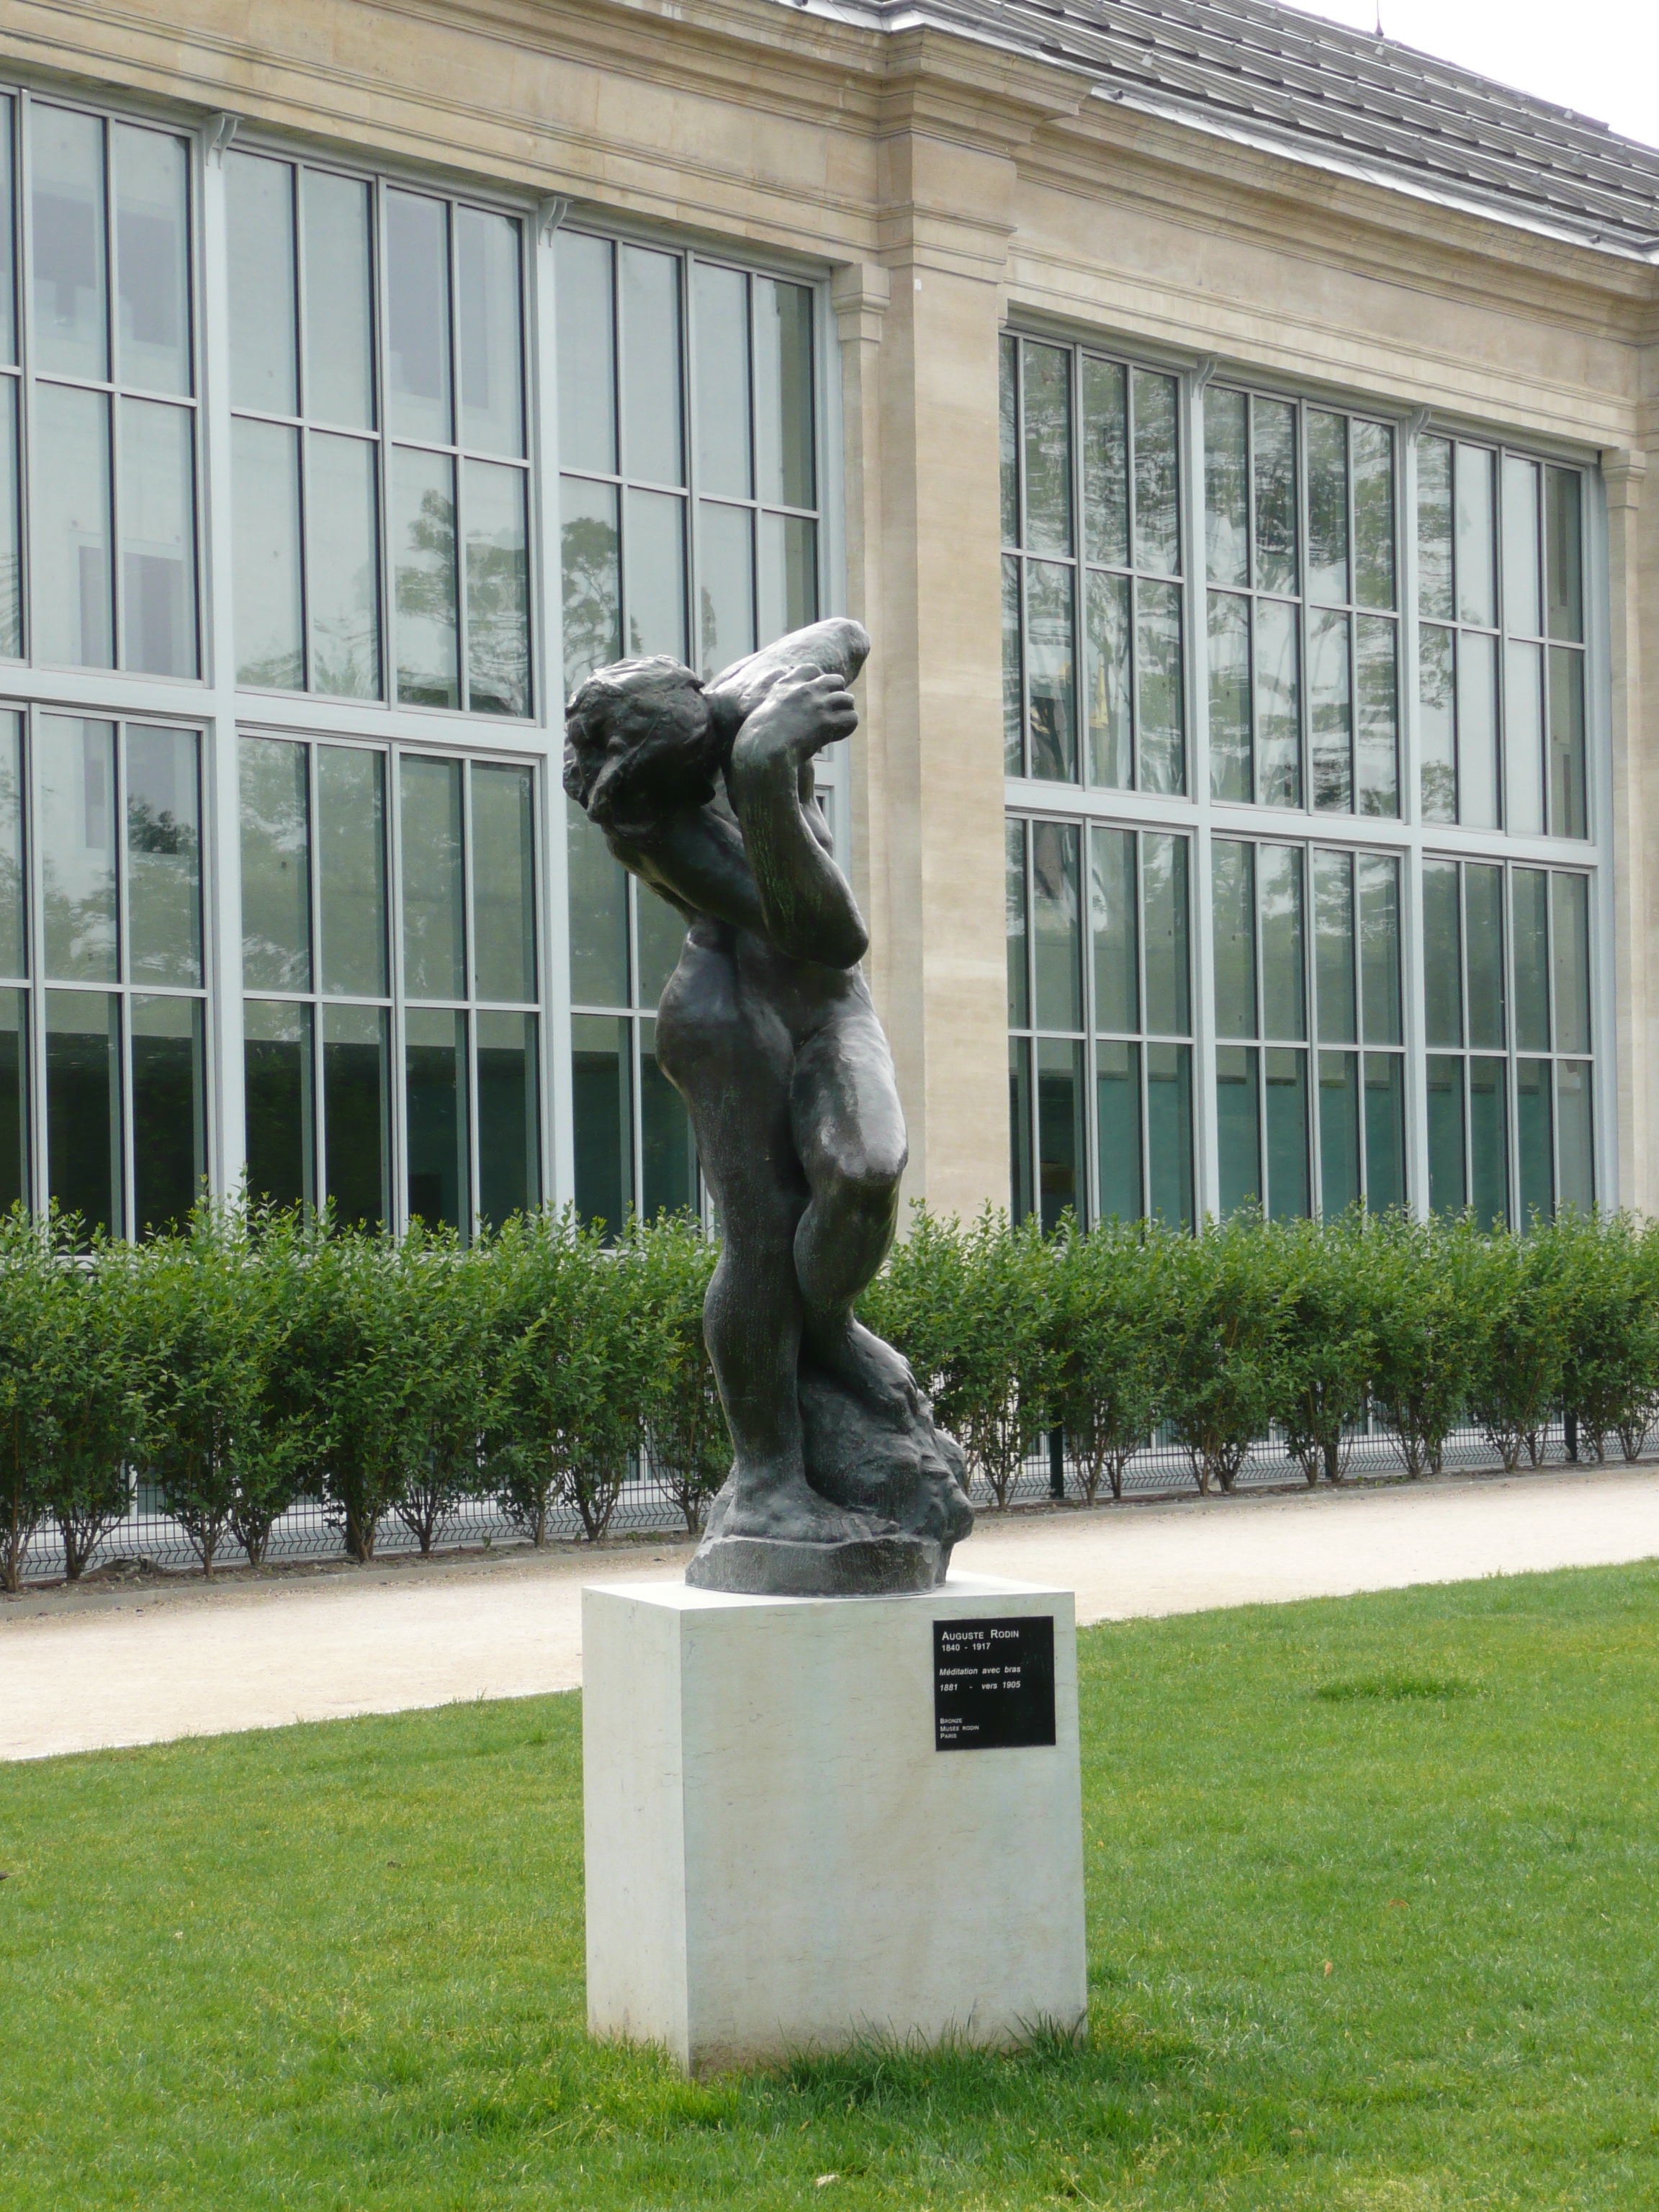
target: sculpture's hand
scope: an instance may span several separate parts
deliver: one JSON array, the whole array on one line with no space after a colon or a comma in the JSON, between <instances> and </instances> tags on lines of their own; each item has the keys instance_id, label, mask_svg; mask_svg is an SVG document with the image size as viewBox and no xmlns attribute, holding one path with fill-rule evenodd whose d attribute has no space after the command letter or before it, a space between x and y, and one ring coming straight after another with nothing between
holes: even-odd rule
<instances>
[{"instance_id":1,"label":"sculpture's hand","mask_svg":"<svg viewBox=\"0 0 1659 2212\"><path fill-rule=\"evenodd\" d=\"M805 666L785 672L771 683L762 702L745 720L734 740L732 760L732 776L740 783L766 775L768 771L786 767L792 774L829 744L851 734L859 723L855 704L842 677Z\"/></svg>"}]
</instances>

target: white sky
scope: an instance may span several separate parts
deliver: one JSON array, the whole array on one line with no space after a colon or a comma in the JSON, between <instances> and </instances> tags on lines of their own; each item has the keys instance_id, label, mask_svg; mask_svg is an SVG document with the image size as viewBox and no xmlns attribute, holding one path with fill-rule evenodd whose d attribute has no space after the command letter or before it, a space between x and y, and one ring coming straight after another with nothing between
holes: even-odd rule
<instances>
[{"instance_id":1,"label":"white sky","mask_svg":"<svg viewBox=\"0 0 1659 2212\"><path fill-rule=\"evenodd\" d=\"M1387 37L1604 122L1622 134L1659 148L1659 0L1381 0L1382 27ZM1369 31L1376 27L1377 0L1295 0L1305 11Z\"/></svg>"}]
</instances>

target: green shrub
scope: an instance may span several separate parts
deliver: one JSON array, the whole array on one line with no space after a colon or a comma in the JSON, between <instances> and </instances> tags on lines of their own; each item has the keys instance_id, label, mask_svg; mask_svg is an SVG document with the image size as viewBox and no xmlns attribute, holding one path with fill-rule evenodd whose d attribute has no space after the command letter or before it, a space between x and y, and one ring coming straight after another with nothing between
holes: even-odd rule
<instances>
[{"instance_id":1,"label":"green shrub","mask_svg":"<svg viewBox=\"0 0 1659 2212\"><path fill-rule=\"evenodd\" d=\"M1396 1213L1367 1223L1363 1236L1363 1276L1376 1349L1372 1374L1374 1401L1398 1440L1407 1474L1414 1478L1440 1471L1445 1440L1462 1416L1484 1353L1488 1323L1480 1299L1484 1243L1470 1217L1421 1224Z\"/></svg>"},{"instance_id":2,"label":"green shrub","mask_svg":"<svg viewBox=\"0 0 1659 2212\"><path fill-rule=\"evenodd\" d=\"M1171 1240L1173 1296L1165 1416L1176 1440L1187 1450L1199 1491L1206 1495L1213 1482L1231 1492L1253 1443L1264 1437L1286 1405L1285 1346L1278 1274L1271 1238L1255 1212L1244 1208L1220 1224L1207 1222L1198 1234Z\"/></svg>"},{"instance_id":3,"label":"green shrub","mask_svg":"<svg viewBox=\"0 0 1659 2212\"><path fill-rule=\"evenodd\" d=\"M403 1475L392 1506L426 1556L464 1500L478 1493L483 1484L483 1439L492 1425L495 1356L495 1328L501 1280L488 1240L464 1250L453 1231L415 1225L404 1237L388 1271L387 1293L398 1319L408 1385L394 1408Z\"/></svg>"},{"instance_id":4,"label":"green shrub","mask_svg":"<svg viewBox=\"0 0 1659 2212\"><path fill-rule=\"evenodd\" d=\"M406 1473L404 1416L415 1382L407 1352L396 1245L390 1237L335 1230L325 1220L314 1237L297 1296L291 1344L295 1362L304 1369L303 1389L318 1419L322 1486L331 1520L341 1531L347 1554L362 1563L373 1559L381 1524L404 1492Z\"/></svg>"},{"instance_id":5,"label":"green shrub","mask_svg":"<svg viewBox=\"0 0 1659 2212\"><path fill-rule=\"evenodd\" d=\"M708 1504L724 1482L733 1459L730 1437L703 1333L702 1310L720 1248L690 1215L676 1213L632 1231L643 1307L644 1327L655 1350L644 1408L645 1440L653 1473L684 1516L688 1533L696 1534Z\"/></svg>"},{"instance_id":6,"label":"green shrub","mask_svg":"<svg viewBox=\"0 0 1659 2212\"><path fill-rule=\"evenodd\" d=\"M1364 1215L1355 1212L1325 1227L1308 1219L1271 1224L1265 1232L1276 1249L1283 1367L1282 1395L1278 1414L1290 1452L1311 1486L1322 1473L1332 1484L1343 1480L1355 1434L1364 1416L1376 1346L1364 1275L1366 1245Z\"/></svg>"},{"instance_id":7,"label":"green shrub","mask_svg":"<svg viewBox=\"0 0 1659 2212\"><path fill-rule=\"evenodd\" d=\"M1565 1246L1551 1225L1540 1224L1525 1237L1501 1232L1481 1241L1470 1287L1485 1325L1471 1370L1467 1408L1497 1451L1506 1471L1516 1471L1523 1448L1534 1466L1541 1457L1544 1433L1560 1396L1571 1292Z\"/></svg>"},{"instance_id":8,"label":"green shrub","mask_svg":"<svg viewBox=\"0 0 1659 2212\"><path fill-rule=\"evenodd\" d=\"M77 1218L53 1214L43 1231L50 1244L49 1293L40 1303L40 1370L49 1379L55 1413L44 1438L48 1452L46 1487L49 1507L63 1542L66 1578L78 1580L104 1534L127 1516L130 1500L129 1466L143 1431L142 1321L137 1288L139 1260L133 1248L96 1234L88 1243Z\"/></svg>"},{"instance_id":9,"label":"green shrub","mask_svg":"<svg viewBox=\"0 0 1659 2212\"><path fill-rule=\"evenodd\" d=\"M15 1593L20 1585L30 1542L52 1507L50 1477L62 1380L53 1357L56 1340L51 1316L58 1260L52 1229L15 1207L0 1220L0 1587Z\"/></svg>"},{"instance_id":10,"label":"green shrub","mask_svg":"<svg viewBox=\"0 0 1659 2212\"><path fill-rule=\"evenodd\" d=\"M1601 1218L1570 1212L1537 1233L1556 1247L1564 1287L1565 1316L1559 1392L1564 1413L1576 1421L1580 1447L1603 1459L1610 1438L1617 1437L1626 1460L1637 1459L1648 1438L1659 1393L1659 1233L1623 1215Z\"/></svg>"},{"instance_id":11,"label":"green shrub","mask_svg":"<svg viewBox=\"0 0 1659 2212\"><path fill-rule=\"evenodd\" d=\"M1124 1468L1135 1452L1146 1445L1160 1420L1169 1385L1177 1234L1158 1223L1121 1223L1114 1218L1083 1232L1068 1222L1054 1246L1050 1334L1052 1413L1062 1426L1078 1465L1086 1499L1092 1504L1103 1477L1115 1498L1121 1498Z\"/></svg>"}]
</instances>

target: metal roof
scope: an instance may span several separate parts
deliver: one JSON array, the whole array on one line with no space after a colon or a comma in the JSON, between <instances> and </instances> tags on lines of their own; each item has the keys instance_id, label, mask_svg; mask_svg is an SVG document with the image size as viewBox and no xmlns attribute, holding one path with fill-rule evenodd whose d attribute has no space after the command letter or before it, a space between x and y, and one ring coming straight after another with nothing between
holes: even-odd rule
<instances>
[{"instance_id":1,"label":"metal roof","mask_svg":"<svg viewBox=\"0 0 1659 2212\"><path fill-rule=\"evenodd\" d=\"M1659 261L1659 150L1614 134L1607 125L1391 40L1330 22L1271 0L872 0L869 5L830 3L831 9L896 31L927 24L1086 75L1096 94L1378 184L1619 254Z\"/></svg>"}]
</instances>

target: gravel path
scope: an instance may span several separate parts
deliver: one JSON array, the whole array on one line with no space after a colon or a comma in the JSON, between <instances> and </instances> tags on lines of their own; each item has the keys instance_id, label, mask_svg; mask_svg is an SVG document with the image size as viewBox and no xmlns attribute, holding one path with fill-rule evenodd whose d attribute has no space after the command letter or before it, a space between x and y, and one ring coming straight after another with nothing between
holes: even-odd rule
<instances>
[{"instance_id":1,"label":"gravel path","mask_svg":"<svg viewBox=\"0 0 1659 2212\"><path fill-rule=\"evenodd\" d=\"M580 1681L580 1591L584 1581L678 1576L688 1554L683 1544L639 1543L532 1554L525 1552L228 1579L210 1588L185 1577L156 1586L33 1593L0 1601L0 1759L17 1759L323 1718L574 1688ZM1659 1466L1347 1489L983 1516L963 1561L976 1573L1069 1585L1077 1592L1079 1623L1659 1557Z\"/></svg>"}]
</instances>

